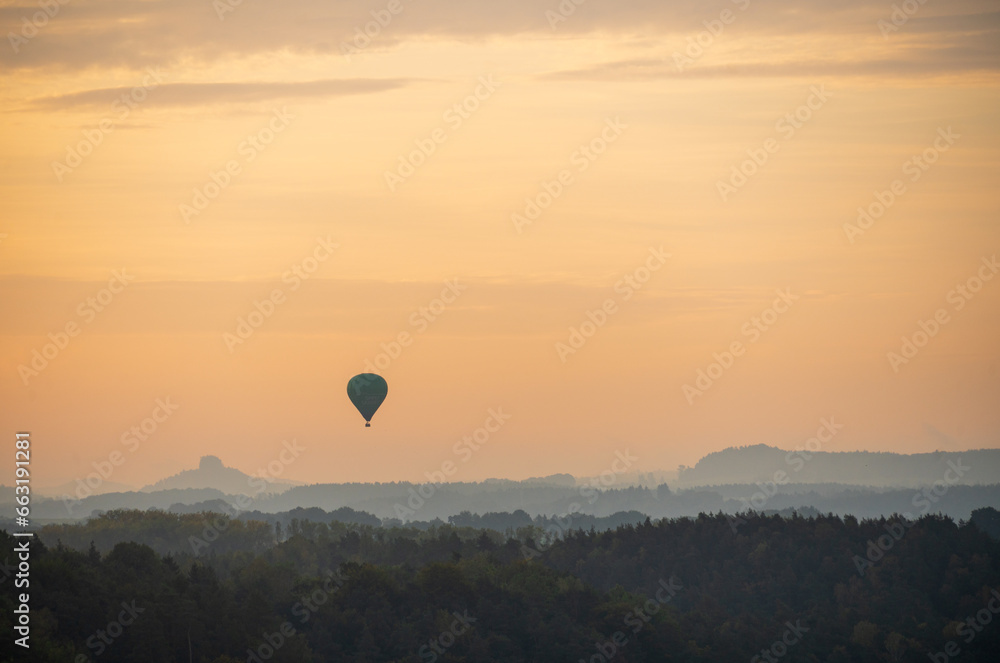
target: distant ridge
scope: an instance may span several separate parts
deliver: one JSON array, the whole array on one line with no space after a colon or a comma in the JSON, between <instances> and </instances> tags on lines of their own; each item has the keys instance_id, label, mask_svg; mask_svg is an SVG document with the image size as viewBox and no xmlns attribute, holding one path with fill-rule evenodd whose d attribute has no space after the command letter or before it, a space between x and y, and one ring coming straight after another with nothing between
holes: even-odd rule
<instances>
[{"instance_id":1,"label":"distant ridge","mask_svg":"<svg viewBox=\"0 0 1000 663\"><path fill-rule=\"evenodd\" d=\"M534 477L521 480L517 480L498 478L490 478L483 481L484 484L509 485L521 484L530 485L538 485L567 486L571 487L575 485L577 480L572 474L560 473L542 477Z\"/></svg>"},{"instance_id":2,"label":"distant ridge","mask_svg":"<svg viewBox=\"0 0 1000 663\"><path fill-rule=\"evenodd\" d=\"M279 494L297 485L302 485L298 482L275 480L266 481L259 477L248 475L235 468L226 467L218 457L211 455L201 457L198 469L186 470L140 489L145 493L168 490L201 489L211 488L229 495L243 494L252 496L264 493Z\"/></svg>"},{"instance_id":3,"label":"distant ridge","mask_svg":"<svg viewBox=\"0 0 1000 663\"><path fill-rule=\"evenodd\" d=\"M678 486L706 486L776 481L776 473L783 472L791 483L831 483L864 486L907 487L933 485L937 480L956 485L996 483L1000 474L1000 449L988 449L910 454L861 451L842 452L808 451L796 452L761 444L741 447L732 447L706 455L695 466L679 469Z\"/></svg>"},{"instance_id":4,"label":"distant ridge","mask_svg":"<svg viewBox=\"0 0 1000 663\"><path fill-rule=\"evenodd\" d=\"M634 512L654 517L690 517L703 513L757 511L850 514L860 518L907 514L943 513L956 518L968 518L974 509L1000 506L1000 449L905 454L862 452L809 452L802 454L765 445L726 449L706 456L695 467L679 469L679 480L658 483L660 473L575 478L565 473L521 480L491 479L483 481L431 483L395 482L299 484L286 480L272 483L225 466L215 455L202 458L198 468L181 472L136 492L107 493L76 500L38 496L31 506L35 521L70 521L116 509L158 509L183 514L205 511L279 513L318 508L330 513L361 513L384 522L444 522L464 512L475 514L526 512L530 517L578 514L572 517L608 517L617 513ZM0 486L0 518L14 516L14 488ZM238 496L250 495L251 503Z\"/></svg>"}]
</instances>

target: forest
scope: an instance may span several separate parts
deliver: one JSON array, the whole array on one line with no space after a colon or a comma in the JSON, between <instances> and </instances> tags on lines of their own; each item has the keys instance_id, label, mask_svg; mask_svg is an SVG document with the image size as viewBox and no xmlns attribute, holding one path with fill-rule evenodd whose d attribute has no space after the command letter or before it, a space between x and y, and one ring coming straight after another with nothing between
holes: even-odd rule
<instances>
[{"instance_id":1,"label":"forest","mask_svg":"<svg viewBox=\"0 0 1000 663\"><path fill-rule=\"evenodd\" d=\"M1000 569L996 509L978 509L969 523L937 515L859 520L849 516L710 515L627 524L606 531L569 529L556 537L533 525L504 531L449 524L424 529L296 519L286 527L214 514L114 511L80 525L53 527L32 540L30 588L31 622L31 661L176 662L381 662L664 661L988 661L1000 655ZM162 554L140 541L179 535L173 528L203 542L205 548ZM3 597L2 628L12 633L16 595L7 584ZM14 550L14 537L2 531L4 550ZM11 584L14 566L6 561L3 582Z\"/></svg>"}]
</instances>

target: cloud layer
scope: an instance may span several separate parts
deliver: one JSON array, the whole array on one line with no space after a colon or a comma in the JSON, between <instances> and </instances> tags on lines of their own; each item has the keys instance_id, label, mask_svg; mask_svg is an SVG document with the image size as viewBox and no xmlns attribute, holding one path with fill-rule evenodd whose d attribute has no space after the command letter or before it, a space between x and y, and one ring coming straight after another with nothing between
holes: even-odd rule
<instances>
[{"instance_id":1,"label":"cloud layer","mask_svg":"<svg viewBox=\"0 0 1000 663\"><path fill-rule=\"evenodd\" d=\"M0 28L11 44L0 49L0 67L7 69L50 67L70 69L167 65L190 59L206 61L280 51L304 53L336 53L368 24L370 33L376 34L367 47L374 51L416 38L441 37L459 40L523 36L560 39L599 34L611 38L661 41L674 35L678 44L727 10L735 17L726 29L738 37L765 40L783 36L840 35L863 62L872 48L866 41L884 41L876 22L892 19L893 3L868 0L847 0L837 3L810 1L791 4L778 0L733 0L660 2L656 0L591 0L577 7L571 0L513 0L507 3L482 0L399 0L400 13L390 14L385 1L249 0L231 5L225 0L153 0L145 2L123 2L119 0L72 1L34 29L25 25L39 10L38 4L21 2L0 8ZM1000 20L995 3L987 0L958 0L923 4L889 37L905 45L907 65L878 58L874 70L906 73L913 69L949 70L995 68ZM379 18L384 25L371 24Z\"/></svg>"},{"instance_id":2,"label":"cloud layer","mask_svg":"<svg viewBox=\"0 0 1000 663\"><path fill-rule=\"evenodd\" d=\"M205 83L201 84L185 83L164 84L157 86L155 95L151 95L144 105L165 107L222 103L254 103L279 98L285 99L330 97L374 93L405 87L410 82L405 79L335 79L295 82ZM123 95L130 94L133 88L122 87L89 90L34 99L29 102L29 108L43 110L98 107L108 106Z\"/></svg>"}]
</instances>

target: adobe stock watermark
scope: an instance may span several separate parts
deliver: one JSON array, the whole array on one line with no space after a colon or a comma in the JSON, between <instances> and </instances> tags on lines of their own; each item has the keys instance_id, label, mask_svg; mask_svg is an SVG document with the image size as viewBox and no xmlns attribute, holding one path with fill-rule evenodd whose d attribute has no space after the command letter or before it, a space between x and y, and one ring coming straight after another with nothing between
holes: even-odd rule
<instances>
[{"instance_id":1,"label":"adobe stock watermark","mask_svg":"<svg viewBox=\"0 0 1000 663\"><path fill-rule=\"evenodd\" d=\"M581 496L587 499L588 504L594 504L600 497L600 491L610 488L618 482L618 476L626 473L639 458L631 455L628 449L624 451L615 451L615 459L608 469L604 470L596 477L591 478L589 482L580 486L579 491ZM578 512L580 508L574 509L571 503L569 512Z\"/></svg>"},{"instance_id":2,"label":"adobe stock watermark","mask_svg":"<svg viewBox=\"0 0 1000 663\"><path fill-rule=\"evenodd\" d=\"M991 597L984 608L980 609L973 615L967 617L956 630L957 635L963 638L964 644L970 644L993 620L995 615L1000 614L1000 593L995 589L990 589ZM943 651L927 654L931 661L935 663L947 663L950 658L957 656L961 653L961 647L953 640L945 644Z\"/></svg>"},{"instance_id":3,"label":"adobe stock watermark","mask_svg":"<svg viewBox=\"0 0 1000 663\"><path fill-rule=\"evenodd\" d=\"M415 514L429 501L448 478L456 474L459 468L455 461L449 459L442 462L439 469L424 473L429 482L419 485L416 489L412 487L408 489L409 496L405 506L398 502L393 506L396 517L405 522L407 518L412 520ZM505 413L501 407L487 409L488 414L482 426L478 427L469 435L464 435L461 440L455 443L452 448L453 455L459 458L462 464L468 463L476 452L487 444L495 434L497 434L511 417L510 413Z\"/></svg>"},{"instance_id":4,"label":"adobe stock watermark","mask_svg":"<svg viewBox=\"0 0 1000 663\"><path fill-rule=\"evenodd\" d=\"M228 529L230 522L238 517L240 513L249 509L257 496L267 491L273 481L273 477L280 476L286 468L298 460L301 454L307 450L298 443L296 438L291 441L282 440L282 448L277 457L266 465L267 470L260 469L253 475L248 476L247 485L256 489L251 496L245 493L238 493L235 497L236 504L232 507L231 513L222 514L204 527L201 536L190 535L188 540L195 558L203 553Z\"/></svg>"},{"instance_id":5,"label":"adobe stock watermark","mask_svg":"<svg viewBox=\"0 0 1000 663\"><path fill-rule=\"evenodd\" d=\"M577 326L571 326L566 342L561 341L555 342L555 350L562 363L566 363L568 357L576 353L609 321L610 317L619 311L619 301L614 298L606 298L598 308L586 311L584 320ZM649 256L643 264L625 275L614 284L614 292L620 296L620 302L629 301L637 291L643 288L649 281L654 273L660 270L672 255L664 252L662 245L659 249L648 248Z\"/></svg>"},{"instance_id":6,"label":"adobe stock watermark","mask_svg":"<svg viewBox=\"0 0 1000 663\"><path fill-rule=\"evenodd\" d=\"M230 353L234 353L236 348L249 340L267 319L274 315L278 307L287 301L286 292L281 288L274 288L269 295L261 300L254 300L253 309L245 316L237 317L235 332L224 332L222 338ZM317 243L311 254L294 264L280 276L283 283L288 284L291 292L297 291L304 281L312 277L323 263L329 259L340 246L327 235L326 239L318 236Z\"/></svg>"},{"instance_id":7,"label":"adobe stock watermark","mask_svg":"<svg viewBox=\"0 0 1000 663\"><path fill-rule=\"evenodd\" d=\"M482 103L489 99L502 84L494 80L492 74L485 76L480 76L476 88L460 102L454 104L442 114L442 120L447 124L449 129L440 127L433 129L427 137L413 140L416 148L405 155L398 155L398 164L394 170L384 170L384 179L390 191L394 193L400 185L406 182L449 138L449 130L454 133L481 107Z\"/></svg>"},{"instance_id":8,"label":"adobe stock watermark","mask_svg":"<svg viewBox=\"0 0 1000 663\"><path fill-rule=\"evenodd\" d=\"M454 619L447 629L424 645L418 651L418 655L429 663L433 663L450 648L454 645L458 638L469 630L477 619L469 615L466 609L463 613L453 612Z\"/></svg>"},{"instance_id":9,"label":"adobe stock watermark","mask_svg":"<svg viewBox=\"0 0 1000 663\"><path fill-rule=\"evenodd\" d=\"M749 158L743 161L737 166L733 166L728 180L717 180L716 186L723 202L727 202L730 197L741 189L756 174L764 167L771 157L779 151L781 146L778 140L772 137L765 140L760 147L746 149ZM810 87L810 94L804 103L792 111L786 113L775 123L775 131L785 140L790 140L813 117L814 113L822 108L833 94L826 90L824 83L817 88L815 85Z\"/></svg>"},{"instance_id":10,"label":"adobe stock watermark","mask_svg":"<svg viewBox=\"0 0 1000 663\"><path fill-rule=\"evenodd\" d=\"M545 11L544 16L553 31L559 24L567 21L576 12L577 8L585 4L588 0L561 0L556 7Z\"/></svg>"},{"instance_id":11,"label":"adobe stock watermark","mask_svg":"<svg viewBox=\"0 0 1000 663\"><path fill-rule=\"evenodd\" d=\"M295 117L287 111L287 107L283 107L280 111L274 108L272 116L266 125L254 134L248 135L237 147L237 154L243 157L243 164L237 159L230 159L218 171L209 171L209 181L198 187L193 188L190 204L182 203L178 206L180 215L185 224L190 224L191 219L200 215L243 172L243 165L251 163L272 144L276 137L284 131Z\"/></svg>"},{"instance_id":12,"label":"adobe stock watermark","mask_svg":"<svg viewBox=\"0 0 1000 663\"><path fill-rule=\"evenodd\" d=\"M285 470L297 460L300 454L306 450L294 438L291 442L283 440L283 447L276 458L268 462L265 467L260 467L247 480L248 485L257 488L255 494L265 493L269 487L281 477Z\"/></svg>"},{"instance_id":13,"label":"adobe stock watermark","mask_svg":"<svg viewBox=\"0 0 1000 663\"><path fill-rule=\"evenodd\" d=\"M905 536L907 530L915 525L917 521L909 520L887 522L884 526L886 533L881 535L874 540L867 540L866 556L854 555L853 561L860 576L864 577L867 569L873 566L884 557L886 553L893 548L895 544Z\"/></svg>"},{"instance_id":14,"label":"adobe stock watermark","mask_svg":"<svg viewBox=\"0 0 1000 663\"><path fill-rule=\"evenodd\" d=\"M602 471L596 478L592 478L589 483L582 484L579 488L579 494L590 506L597 502L604 492L618 483L619 475L625 474L638 461L639 457L631 455L628 449L623 452L619 450L615 452L615 459L607 470ZM566 512L553 516L551 523L547 525L543 537L537 544L540 549L551 545L566 535L572 528L573 519L582 513L583 504L574 501L569 504ZM525 544L522 548L522 552L529 559L542 554L537 550L530 551Z\"/></svg>"},{"instance_id":15,"label":"adobe stock watermark","mask_svg":"<svg viewBox=\"0 0 1000 663\"><path fill-rule=\"evenodd\" d=\"M807 439L803 444L788 452L784 459L786 465L791 468L791 473L798 473L804 468L807 462L813 458L813 454L822 450L823 443L830 442L845 425L836 423L834 416L822 419L815 435ZM778 486L790 483L795 476L781 469L775 471L770 482L755 482L760 489L748 498L741 497L737 499L742 503L743 512L760 511L765 507L769 499L775 496L778 492ZM727 519L734 535L740 526L747 523L739 514L727 515Z\"/></svg>"},{"instance_id":16,"label":"adobe stock watermark","mask_svg":"<svg viewBox=\"0 0 1000 663\"><path fill-rule=\"evenodd\" d=\"M898 373L901 366L909 363L952 319L948 309L942 307L937 309L931 317L926 320L919 320L917 324L918 329L909 335L901 337L902 342L898 353L894 351L887 352L888 362L894 373ZM952 305L952 312L961 311L982 289L985 283L991 281L1000 269L996 255L989 258L983 257L976 273L961 284L950 290L946 296L946 302Z\"/></svg>"},{"instance_id":17,"label":"adobe stock watermark","mask_svg":"<svg viewBox=\"0 0 1000 663\"><path fill-rule=\"evenodd\" d=\"M302 596L292 607L291 612L298 620L301 625L306 624L319 609L324 604L345 584L346 580L342 571L338 569L337 571L326 571L322 585L306 596ZM255 649L247 648L247 663L264 663L272 658L279 649L297 632L294 625L290 620L286 620L279 627L277 631L269 633L265 632L261 638L265 641Z\"/></svg>"},{"instance_id":18,"label":"adobe stock watermark","mask_svg":"<svg viewBox=\"0 0 1000 663\"><path fill-rule=\"evenodd\" d=\"M849 242L853 245L856 239L864 234L893 206L896 201L908 191L906 184L902 179L894 179L886 190L876 190L873 194L874 201L863 207L857 207L858 216L855 224L843 223L843 229ZM937 128L937 136L931 146L923 150L921 154L915 155L903 162L902 167L903 174L909 176L910 182L917 182L926 171L939 160L941 154L949 150L962 135L953 132L950 126L946 129Z\"/></svg>"},{"instance_id":19,"label":"adobe stock watermark","mask_svg":"<svg viewBox=\"0 0 1000 663\"><path fill-rule=\"evenodd\" d=\"M7 36L14 53L19 54L22 46L39 34L39 31L46 27L52 19L58 15L62 7L68 4L70 0L39 0L38 5L41 9L33 13L30 18L22 15L20 29L17 33L10 31Z\"/></svg>"},{"instance_id":20,"label":"adobe stock watermark","mask_svg":"<svg viewBox=\"0 0 1000 663\"><path fill-rule=\"evenodd\" d=\"M624 452L619 450L615 452L615 459L607 469L601 472L598 476L579 486L579 494L590 506L597 502L605 490L609 489L617 483L619 476L627 473L640 458L631 454L627 448ZM566 512L552 516L551 523L546 526L543 536L537 543L535 549L526 544L522 542L521 549L522 554L525 559L531 559L541 556L540 548L546 548L565 536L572 529L573 519L579 515L583 506L580 502L573 501L569 504Z\"/></svg>"},{"instance_id":21,"label":"adobe stock watermark","mask_svg":"<svg viewBox=\"0 0 1000 663\"><path fill-rule=\"evenodd\" d=\"M71 173L102 144L106 136L115 130L116 124L128 118L132 111L148 98L148 93L163 83L163 76L159 69L147 68L147 74L143 79L142 83L121 94L110 106L115 115L102 118L97 124L96 128L82 130L83 139L75 144L66 146L66 156L64 161L53 161L51 165L58 182L62 183L65 176Z\"/></svg>"},{"instance_id":22,"label":"adobe stock watermark","mask_svg":"<svg viewBox=\"0 0 1000 663\"><path fill-rule=\"evenodd\" d=\"M521 234L525 227L532 225L564 192L567 188L575 183L574 168L577 173L583 173L608 150L609 146L615 143L629 126L621 121L619 117L605 119L604 127L599 134L573 152L570 157L571 168L561 169L552 180L543 180L540 193L525 199L525 206L521 212L516 212L511 215L511 220L517 233Z\"/></svg>"},{"instance_id":23,"label":"adobe stock watermark","mask_svg":"<svg viewBox=\"0 0 1000 663\"><path fill-rule=\"evenodd\" d=\"M922 5L926 4L927 0L905 0L899 5L894 3L888 19L881 18L876 22L876 26L886 41L890 34L896 32L909 21L909 19L917 13Z\"/></svg>"},{"instance_id":24,"label":"adobe stock watermark","mask_svg":"<svg viewBox=\"0 0 1000 663\"><path fill-rule=\"evenodd\" d=\"M76 487L73 497L64 494L62 500L68 514L72 516L74 508L82 505L82 501L93 494L105 481L109 480L116 468L125 463L126 455L114 449L105 460L90 463L95 471L82 478L75 479ZM140 447L141 443L151 438L179 407L169 396L165 399L156 398L151 414L121 434L119 438L120 443L130 454L134 454Z\"/></svg>"},{"instance_id":25,"label":"adobe stock watermark","mask_svg":"<svg viewBox=\"0 0 1000 663\"><path fill-rule=\"evenodd\" d=\"M786 628L782 635L771 644L768 648L760 650L760 653L754 656L750 659L750 663L758 663L765 661L768 663L773 663L787 654L790 648L801 641L803 635L809 631L809 628L801 625L801 619L796 619L794 624L790 621L785 623Z\"/></svg>"},{"instance_id":26,"label":"adobe stock watermark","mask_svg":"<svg viewBox=\"0 0 1000 663\"><path fill-rule=\"evenodd\" d=\"M101 656L124 632L127 627L132 625L141 613L147 609L136 606L136 599L129 602L124 601L120 604L122 608L116 619L108 623L104 629L99 629L87 639L85 643L88 649L92 650L95 657ZM91 660L85 654L78 654L74 659L74 663L87 663Z\"/></svg>"},{"instance_id":27,"label":"adobe stock watermark","mask_svg":"<svg viewBox=\"0 0 1000 663\"><path fill-rule=\"evenodd\" d=\"M722 35L726 26L735 22L737 15L731 10L727 8L720 12L718 18L710 20L703 20L702 25L706 28L693 37L687 37L687 44L683 53L675 51L672 56L678 72L683 72L685 68L694 64L715 43L716 39ZM751 4L751 0L731 0L741 11L745 11Z\"/></svg>"},{"instance_id":28,"label":"adobe stock watermark","mask_svg":"<svg viewBox=\"0 0 1000 663\"><path fill-rule=\"evenodd\" d=\"M226 14L233 13L238 8L244 4L244 0L213 0L211 4L220 22L224 22Z\"/></svg>"},{"instance_id":29,"label":"adobe stock watermark","mask_svg":"<svg viewBox=\"0 0 1000 663\"><path fill-rule=\"evenodd\" d=\"M713 354L714 361L704 369L698 369L694 387L686 383L682 386L682 392L690 405L694 404L696 397L701 397L735 364L735 359L744 355L748 346L739 340L731 342L727 351ZM771 305L742 325L741 334L749 339L748 344L755 343L761 338L762 334L772 328L782 314L786 313L800 297L791 293L790 288L775 291L778 296Z\"/></svg>"},{"instance_id":30,"label":"adobe stock watermark","mask_svg":"<svg viewBox=\"0 0 1000 663\"><path fill-rule=\"evenodd\" d=\"M873 540L867 540L866 556L854 555L853 561L860 576L864 577L866 571L882 559L920 518L930 513L934 505L949 492L951 486L958 484L972 468L963 464L960 457L956 462L949 460L942 479L937 480L930 486L917 490L911 498L911 504L916 508L920 508L920 513L916 516L909 512L902 513L902 520L887 522L884 526L886 533Z\"/></svg>"},{"instance_id":31,"label":"adobe stock watermark","mask_svg":"<svg viewBox=\"0 0 1000 663\"><path fill-rule=\"evenodd\" d=\"M673 576L667 581L659 579L658 588L654 596L624 615L623 619L624 629L617 631L603 643L597 641L594 646L597 652L586 659L579 659L579 663L610 663L629 642L629 632L633 636L639 633L665 605L669 604L683 587L682 583Z\"/></svg>"},{"instance_id":32,"label":"adobe stock watermark","mask_svg":"<svg viewBox=\"0 0 1000 663\"><path fill-rule=\"evenodd\" d=\"M951 486L959 483L972 468L963 464L961 458L956 461L947 461L948 468L944 473L944 478L936 480L932 485L918 490L911 499L911 504L920 510L919 516L914 516L908 512L903 515L907 518L913 520L928 514L935 505L949 492Z\"/></svg>"},{"instance_id":33,"label":"adobe stock watermark","mask_svg":"<svg viewBox=\"0 0 1000 663\"><path fill-rule=\"evenodd\" d=\"M389 0L384 9L369 10L373 20L367 22L362 26L355 27L354 33L349 42L342 41L340 45L341 52L350 63L352 56L359 54L370 45L375 39L381 35L383 30L391 24L394 18L403 12L405 8L401 0Z\"/></svg>"},{"instance_id":34,"label":"adobe stock watermark","mask_svg":"<svg viewBox=\"0 0 1000 663\"><path fill-rule=\"evenodd\" d=\"M457 299L469 286L459 284L458 278L445 281L445 286L438 297L434 298L425 306L420 307L410 315L408 322L417 335L424 333L432 322L436 321ZM374 360L366 359L364 363L365 373L377 373L385 370L397 359L401 356L403 349L412 346L415 335L407 331L399 333L393 341L381 344L382 352L376 354Z\"/></svg>"},{"instance_id":35,"label":"adobe stock watermark","mask_svg":"<svg viewBox=\"0 0 1000 663\"><path fill-rule=\"evenodd\" d=\"M33 348L31 361L27 364L19 364L17 370L26 388L31 379L37 376L68 347L70 340L81 333L84 325L92 323L99 313L104 311L135 277L127 274L126 268L119 270L113 270L107 286L97 292L94 296L88 297L77 305L76 313L83 320L82 324L74 320L67 322L62 330L48 334L49 342L42 346L41 350Z\"/></svg>"}]
</instances>

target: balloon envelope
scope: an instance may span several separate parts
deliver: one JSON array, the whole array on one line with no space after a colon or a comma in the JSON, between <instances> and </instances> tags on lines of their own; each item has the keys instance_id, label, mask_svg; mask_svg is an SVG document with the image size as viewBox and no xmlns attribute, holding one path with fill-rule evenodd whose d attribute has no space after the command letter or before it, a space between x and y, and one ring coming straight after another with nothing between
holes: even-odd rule
<instances>
[{"instance_id":1,"label":"balloon envelope","mask_svg":"<svg viewBox=\"0 0 1000 663\"><path fill-rule=\"evenodd\" d=\"M387 394L387 383L382 377L376 374L366 373L357 375L350 379L347 388L348 397L365 419L366 427L370 426L370 420L384 400Z\"/></svg>"}]
</instances>

